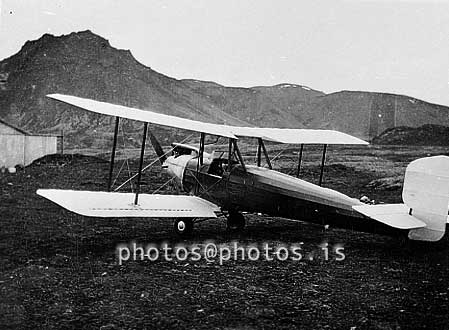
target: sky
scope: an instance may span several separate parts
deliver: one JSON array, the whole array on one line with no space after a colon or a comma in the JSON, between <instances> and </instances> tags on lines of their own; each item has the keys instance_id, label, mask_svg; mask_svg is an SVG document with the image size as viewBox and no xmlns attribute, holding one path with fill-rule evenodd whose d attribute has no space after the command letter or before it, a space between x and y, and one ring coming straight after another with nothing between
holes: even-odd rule
<instances>
[{"instance_id":1,"label":"sky","mask_svg":"<svg viewBox=\"0 0 449 330\"><path fill-rule=\"evenodd\" d=\"M123 49L129 49L138 61L161 73L179 79L188 78L212 81L228 86L246 87L284 83L303 85L328 93L343 90L361 90L404 94L438 104L449 105L449 0L281 0L221 0L170 0L108 0L89 1L85 0L0 0L0 60L18 52L25 41L38 39L45 33L60 35L88 29L109 40L112 46Z\"/></svg>"}]
</instances>

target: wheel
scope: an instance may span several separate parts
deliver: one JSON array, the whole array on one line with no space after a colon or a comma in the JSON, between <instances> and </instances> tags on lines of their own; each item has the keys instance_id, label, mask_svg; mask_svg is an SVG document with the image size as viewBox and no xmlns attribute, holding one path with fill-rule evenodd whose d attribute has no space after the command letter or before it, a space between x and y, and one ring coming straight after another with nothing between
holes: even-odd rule
<instances>
[{"instance_id":1,"label":"wheel","mask_svg":"<svg viewBox=\"0 0 449 330\"><path fill-rule=\"evenodd\" d=\"M185 237L191 235L193 231L193 219L189 218L179 218L174 221L174 231L179 235L183 237Z\"/></svg>"},{"instance_id":2,"label":"wheel","mask_svg":"<svg viewBox=\"0 0 449 330\"><path fill-rule=\"evenodd\" d=\"M228 216L227 223L227 229L230 231L235 232L243 230L245 226L245 220L244 216L240 213L236 211L231 211Z\"/></svg>"}]
</instances>

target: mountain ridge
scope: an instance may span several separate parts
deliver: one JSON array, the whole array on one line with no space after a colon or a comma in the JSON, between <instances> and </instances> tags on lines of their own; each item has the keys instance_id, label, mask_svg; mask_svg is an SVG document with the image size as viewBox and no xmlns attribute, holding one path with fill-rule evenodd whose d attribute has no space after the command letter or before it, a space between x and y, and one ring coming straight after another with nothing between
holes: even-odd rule
<instances>
[{"instance_id":1,"label":"mountain ridge","mask_svg":"<svg viewBox=\"0 0 449 330\"><path fill-rule=\"evenodd\" d=\"M56 37L46 33L39 39L26 42L19 52L0 62L0 117L31 132L42 133L55 133L64 130L69 147L101 146L108 145L112 133L113 119L74 108L46 98L46 94L56 93L67 94L208 122L233 125L298 128L320 128L335 129L368 140L395 126L417 127L426 124L441 124L449 126L449 108L429 103L409 96L386 93L359 91L341 91L327 94L304 85L285 83L272 86L228 87L215 82L192 79L177 79L166 76L137 61L129 50L116 49L104 38L86 30ZM165 142L183 137L187 133L163 128L154 128ZM141 124L124 120L126 132L133 136L140 132Z\"/></svg>"}]
</instances>

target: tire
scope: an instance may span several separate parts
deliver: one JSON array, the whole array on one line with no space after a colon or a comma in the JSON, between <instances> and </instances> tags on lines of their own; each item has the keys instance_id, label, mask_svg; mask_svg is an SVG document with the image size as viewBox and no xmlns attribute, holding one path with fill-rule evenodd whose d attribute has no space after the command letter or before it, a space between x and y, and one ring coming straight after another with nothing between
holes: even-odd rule
<instances>
[{"instance_id":1,"label":"tire","mask_svg":"<svg viewBox=\"0 0 449 330\"><path fill-rule=\"evenodd\" d=\"M182 237L186 237L190 236L193 232L193 219L189 218L179 218L174 221L174 230L178 235Z\"/></svg>"},{"instance_id":2,"label":"tire","mask_svg":"<svg viewBox=\"0 0 449 330\"><path fill-rule=\"evenodd\" d=\"M227 220L227 227L228 231L233 232L237 232L242 231L245 227L246 222L244 217L241 213L234 211L230 212Z\"/></svg>"}]
</instances>

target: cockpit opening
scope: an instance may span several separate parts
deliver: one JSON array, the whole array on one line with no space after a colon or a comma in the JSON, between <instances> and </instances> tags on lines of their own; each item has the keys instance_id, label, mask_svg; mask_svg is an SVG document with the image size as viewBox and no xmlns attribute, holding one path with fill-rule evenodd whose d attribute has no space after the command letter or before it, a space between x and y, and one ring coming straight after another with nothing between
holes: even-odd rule
<instances>
[{"instance_id":1,"label":"cockpit opening","mask_svg":"<svg viewBox=\"0 0 449 330\"><path fill-rule=\"evenodd\" d=\"M178 143L172 143L172 155L176 158L182 155L191 155L194 157L198 157L199 153L199 149L195 147L189 145Z\"/></svg>"}]
</instances>

